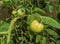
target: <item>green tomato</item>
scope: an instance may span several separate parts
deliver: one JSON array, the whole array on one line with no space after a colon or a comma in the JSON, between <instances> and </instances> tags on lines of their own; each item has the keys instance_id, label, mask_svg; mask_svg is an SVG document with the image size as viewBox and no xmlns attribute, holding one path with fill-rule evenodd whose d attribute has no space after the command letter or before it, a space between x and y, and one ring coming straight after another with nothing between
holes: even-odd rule
<instances>
[{"instance_id":1,"label":"green tomato","mask_svg":"<svg viewBox=\"0 0 60 44\"><path fill-rule=\"evenodd\" d=\"M17 12L19 16L23 16L24 14L21 10L21 8L20 10L19 8Z\"/></svg>"},{"instance_id":2,"label":"green tomato","mask_svg":"<svg viewBox=\"0 0 60 44\"><path fill-rule=\"evenodd\" d=\"M44 25L43 24L38 22L37 20L33 20L31 24L30 23L30 28L33 32L38 33L42 31L43 29L44 31Z\"/></svg>"},{"instance_id":3,"label":"green tomato","mask_svg":"<svg viewBox=\"0 0 60 44\"><path fill-rule=\"evenodd\" d=\"M39 23L38 31L40 32L44 30L44 25L41 23Z\"/></svg>"},{"instance_id":4,"label":"green tomato","mask_svg":"<svg viewBox=\"0 0 60 44\"><path fill-rule=\"evenodd\" d=\"M18 12L15 10L13 10L12 13L14 15Z\"/></svg>"}]
</instances>

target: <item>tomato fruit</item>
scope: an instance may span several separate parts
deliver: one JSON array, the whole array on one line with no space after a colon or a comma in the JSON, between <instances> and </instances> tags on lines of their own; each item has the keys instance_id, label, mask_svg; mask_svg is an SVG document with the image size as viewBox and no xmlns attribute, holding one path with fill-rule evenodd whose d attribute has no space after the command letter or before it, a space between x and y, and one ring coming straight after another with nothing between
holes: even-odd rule
<instances>
[{"instance_id":1,"label":"tomato fruit","mask_svg":"<svg viewBox=\"0 0 60 44\"><path fill-rule=\"evenodd\" d=\"M41 32L43 29L44 31L44 25L41 23L39 23L38 31Z\"/></svg>"},{"instance_id":2,"label":"tomato fruit","mask_svg":"<svg viewBox=\"0 0 60 44\"><path fill-rule=\"evenodd\" d=\"M38 33L42 31L44 29L44 25L43 24L38 22L37 20L33 20L31 24L30 25L30 29L34 32Z\"/></svg>"},{"instance_id":3,"label":"tomato fruit","mask_svg":"<svg viewBox=\"0 0 60 44\"><path fill-rule=\"evenodd\" d=\"M20 10L19 8L17 12L19 16L22 16L24 14L21 10L21 8Z\"/></svg>"},{"instance_id":4,"label":"tomato fruit","mask_svg":"<svg viewBox=\"0 0 60 44\"><path fill-rule=\"evenodd\" d=\"M14 15L18 12L15 10L13 10L12 13Z\"/></svg>"}]
</instances>

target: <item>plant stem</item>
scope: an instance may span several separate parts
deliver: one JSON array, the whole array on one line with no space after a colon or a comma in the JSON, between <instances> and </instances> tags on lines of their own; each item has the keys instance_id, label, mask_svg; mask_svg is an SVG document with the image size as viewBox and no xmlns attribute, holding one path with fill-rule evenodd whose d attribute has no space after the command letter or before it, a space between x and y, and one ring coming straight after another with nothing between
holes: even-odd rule
<instances>
[{"instance_id":1,"label":"plant stem","mask_svg":"<svg viewBox=\"0 0 60 44\"><path fill-rule=\"evenodd\" d=\"M0 32L0 35L4 35L8 33L6 32Z\"/></svg>"},{"instance_id":2,"label":"plant stem","mask_svg":"<svg viewBox=\"0 0 60 44\"><path fill-rule=\"evenodd\" d=\"M11 36L11 32L13 29L15 22L21 17L15 17L15 18L11 20L10 25L8 31L7 42L8 44L10 42Z\"/></svg>"}]
</instances>

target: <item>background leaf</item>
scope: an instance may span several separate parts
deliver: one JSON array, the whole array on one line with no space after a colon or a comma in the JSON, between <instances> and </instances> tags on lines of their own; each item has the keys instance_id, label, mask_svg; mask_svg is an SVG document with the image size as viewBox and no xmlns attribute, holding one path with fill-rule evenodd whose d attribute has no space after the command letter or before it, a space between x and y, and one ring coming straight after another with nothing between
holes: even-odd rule
<instances>
[{"instance_id":1,"label":"background leaf","mask_svg":"<svg viewBox=\"0 0 60 44\"><path fill-rule=\"evenodd\" d=\"M0 26L0 32L7 31L9 27L9 23L5 22L3 22Z\"/></svg>"},{"instance_id":2,"label":"background leaf","mask_svg":"<svg viewBox=\"0 0 60 44\"><path fill-rule=\"evenodd\" d=\"M53 7L52 5L48 4L47 3L46 8L50 13L52 13Z\"/></svg>"},{"instance_id":3,"label":"background leaf","mask_svg":"<svg viewBox=\"0 0 60 44\"><path fill-rule=\"evenodd\" d=\"M60 5L58 5L57 8L57 13L60 13Z\"/></svg>"},{"instance_id":4,"label":"background leaf","mask_svg":"<svg viewBox=\"0 0 60 44\"><path fill-rule=\"evenodd\" d=\"M50 44L56 44L54 42L50 42Z\"/></svg>"},{"instance_id":5,"label":"background leaf","mask_svg":"<svg viewBox=\"0 0 60 44\"><path fill-rule=\"evenodd\" d=\"M60 44L60 38L58 41L57 39L57 44Z\"/></svg>"}]
</instances>

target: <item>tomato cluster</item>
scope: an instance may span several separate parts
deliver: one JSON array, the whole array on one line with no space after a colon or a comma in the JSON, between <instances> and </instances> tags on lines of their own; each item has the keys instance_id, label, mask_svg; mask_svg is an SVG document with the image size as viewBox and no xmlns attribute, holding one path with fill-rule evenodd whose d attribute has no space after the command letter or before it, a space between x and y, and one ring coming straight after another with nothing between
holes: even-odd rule
<instances>
[{"instance_id":1,"label":"tomato cluster","mask_svg":"<svg viewBox=\"0 0 60 44\"><path fill-rule=\"evenodd\" d=\"M23 16L24 14L24 12L20 9L16 10L13 10L12 13L13 15L18 14L18 16Z\"/></svg>"}]
</instances>

